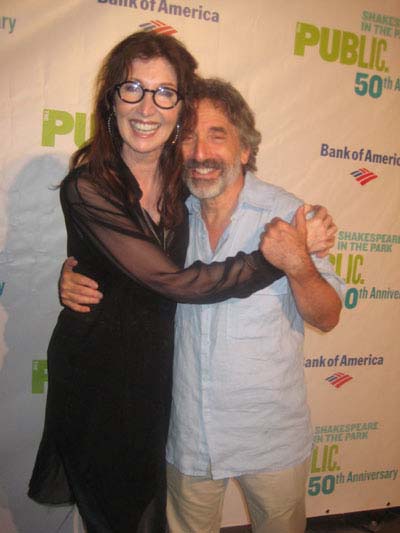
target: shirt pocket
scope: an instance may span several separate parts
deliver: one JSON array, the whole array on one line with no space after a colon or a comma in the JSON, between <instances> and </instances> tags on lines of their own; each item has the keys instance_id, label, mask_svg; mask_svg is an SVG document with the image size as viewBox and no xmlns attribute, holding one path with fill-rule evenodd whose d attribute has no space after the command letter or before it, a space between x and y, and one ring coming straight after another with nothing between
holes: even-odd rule
<instances>
[{"instance_id":1,"label":"shirt pocket","mask_svg":"<svg viewBox=\"0 0 400 533\"><path fill-rule=\"evenodd\" d=\"M244 299L233 299L228 301L227 306L227 335L229 339L243 340L268 339L272 344L272 337L279 339L281 331L281 323L284 311L285 301L288 295L289 289L286 277Z\"/></svg>"}]
</instances>

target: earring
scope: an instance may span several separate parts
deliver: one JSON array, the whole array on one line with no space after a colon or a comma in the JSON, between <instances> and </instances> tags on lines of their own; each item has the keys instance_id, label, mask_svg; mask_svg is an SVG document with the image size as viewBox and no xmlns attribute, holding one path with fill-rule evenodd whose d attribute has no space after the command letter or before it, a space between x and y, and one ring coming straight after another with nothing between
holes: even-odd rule
<instances>
[{"instance_id":1,"label":"earring","mask_svg":"<svg viewBox=\"0 0 400 533\"><path fill-rule=\"evenodd\" d=\"M107 119L107 128L110 135L113 139L113 130L112 121L114 114L113 110L112 112L111 110Z\"/></svg>"},{"instance_id":2,"label":"earring","mask_svg":"<svg viewBox=\"0 0 400 533\"><path fill-rule=\"evenodd\" d=\"M178 122L176 125L176 133L174 138L171 142L172 145L175 145L179 137L180 129L180 125Z\"/></svg>"}]
</instances>

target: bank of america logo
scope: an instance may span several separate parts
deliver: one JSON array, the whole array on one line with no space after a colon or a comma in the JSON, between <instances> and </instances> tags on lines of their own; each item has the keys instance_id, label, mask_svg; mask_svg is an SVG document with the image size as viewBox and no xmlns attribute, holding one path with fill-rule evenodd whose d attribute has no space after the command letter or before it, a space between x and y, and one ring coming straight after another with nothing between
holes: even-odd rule
<instances>
[{"instance_id":1,"label":"bank of america logo","mask_svg":"<svg viewBox=\"0 0 400 533\"><path fill-rule=\"evenodd\" d=\"M171 35L177 33L177 29L176 31L172 26L166 24L161 21L157 20L152 20L152 21L142 24L139 25L142 31L158 33L162 33L167 35Z\"/></svg>"},{"instance_id":2,"label":"bank of america logo","mask_svg":"<svg viewBox=\"0 0 400 533\"><path fill-rule=\"evenodd\" d=\"M336 388L339 388L349 381L353 379L350 375L340 372L337 372L326 378L326 379L330 384Z\"/></svg>"},{"instance_id":3,"label":"bank of america logo","mask_svg":"<svg viewBox=\"0 0 400 533\"><path fill-rule=\"evenodd\" d=\"M361 185L365 185L371 181L379 177L374 173L365 168L361 168L353 172L351 172L351 175L355 177L356 181L358 181Z\"/></svg>"}]
</instances>

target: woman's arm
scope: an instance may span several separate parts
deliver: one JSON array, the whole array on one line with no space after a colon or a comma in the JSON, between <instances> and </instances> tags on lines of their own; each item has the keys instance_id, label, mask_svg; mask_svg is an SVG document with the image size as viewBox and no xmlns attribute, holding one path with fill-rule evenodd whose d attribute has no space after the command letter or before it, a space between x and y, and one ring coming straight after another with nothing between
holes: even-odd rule
<instances>
[{"instance_id":1,"label":"woman's arm","mask_svg":"<svg viewBox=\"0 0 400 533\"><path fill-rule=\"evenodd\" d=\"M172 261L160 247L151 231L147 227L139 208L129 213L119 201L114 198L100 194L91 181L83 177L64 180L61 190L61 197L65 215L84 239L88 240L119 269L134 280L163 295L178 302L193 303L213 303L232 297L245 297L267 286L282 277L283 273L265 261L261 253L257 251L247 254L240 252L234 257L228 258L223 262L215 262L207 265L198 261L186 268L181 269Z\"/></svg>"},{"instance_id":2,"label":"woman's arm","mask_svg":"<svg viewBox=\"0 0 400 533\"><path fill-rule=\"evenodd\" d=\"M88 312L91 310L90 305L99 303L102 297L102 293L98 289L98 285L96 281L88 277L73 271L73 268L78 264L74 258L70 258L64 262L59 283L59 289L61 302L66 306L78 312ZM306 206L305 212L313 211L314 217L307 219L307 246L310 253L316 253L322 256L327 254L334 242L334 237L337 229L331 217L325 208L320 206Z\"/></svg>"}]
</instances>

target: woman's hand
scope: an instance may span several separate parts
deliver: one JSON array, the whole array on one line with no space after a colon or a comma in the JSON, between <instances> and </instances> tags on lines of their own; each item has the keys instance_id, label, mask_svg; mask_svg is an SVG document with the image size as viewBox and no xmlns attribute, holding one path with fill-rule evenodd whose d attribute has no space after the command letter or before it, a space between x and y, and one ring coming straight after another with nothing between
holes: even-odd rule
<instances>
[{"instance_id":1,"label":"woman's hand","mask_svg":"<svg viewBox=\"0 0 400 533\"><path fill-rule=\"evenodd\" d=\"M325 207L316 205L314 206L305 204L304 211L307 217L306 228L307 226L307 248L310 253L315 253L317 257L322 258L326 256L335 243L335 238L337 231L337 227L334 223L332 218ZM296 216L294 216L291 223L296 226Z\"/></svg>"}]
</instances>

